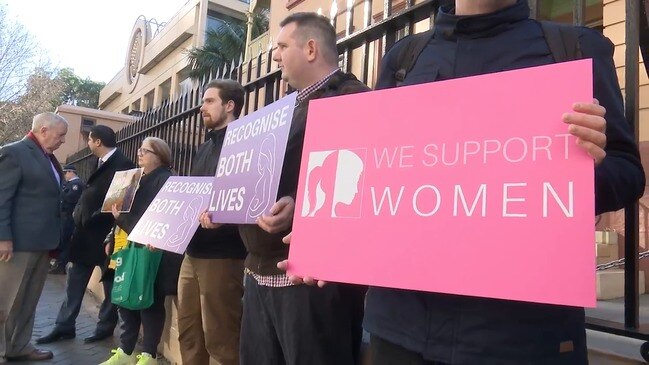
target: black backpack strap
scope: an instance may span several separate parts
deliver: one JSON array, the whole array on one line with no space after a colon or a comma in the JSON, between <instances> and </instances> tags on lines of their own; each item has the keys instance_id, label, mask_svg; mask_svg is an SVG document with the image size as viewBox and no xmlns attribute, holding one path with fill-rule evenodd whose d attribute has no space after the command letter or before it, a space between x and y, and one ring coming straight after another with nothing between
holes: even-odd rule
<instances>
[{"instance_id":1,"label":"black backpack strap","mask_svg":"<svg viewBox=\"0 0 649 365\"><path fill-rule=\"evenodd\" d=\"M546 21L539 21L544 34L545 39L556 62L562 62L574 60L581 58L582 54L579 42L579 28L572 25Z\"/></svg>"},{"instance_id":2,"label":"black backpack strap","mask_svg":"<svg viewBox=\"0 0 649 365\"><path fill-rule=\"evenodd\" d=\"M422 51L432 38L434 34L434 27L429 30L421 33L414 34L403 40L408 42L401 50L397 59L397 64L399 65L399 69L395 72L394 77L397 86L401 85L405 79L407 74L414 66L419 56Z\"/></svg>"}]
</instances>

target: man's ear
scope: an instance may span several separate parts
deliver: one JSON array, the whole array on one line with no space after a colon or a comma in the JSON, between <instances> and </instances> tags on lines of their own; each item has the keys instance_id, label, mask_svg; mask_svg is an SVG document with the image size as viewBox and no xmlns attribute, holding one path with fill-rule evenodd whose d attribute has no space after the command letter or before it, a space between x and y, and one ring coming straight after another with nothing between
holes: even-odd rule
<instances>
[{"instance_id":1,"label":"man's ear","mask_svg":"<svg viewBox=\"0 0 649 365\"><path fill-rule=\"evenodd\" d=\"M313 39L309 39L306 43L305 45L306 51L306 56L308 61L311 62L315 60L317 56L318 52L318 46L317 42Z\"/></svg>"},{"instance_id":2,"label":"man's ear","mask_svg":"<svg viewBox=\"0 0 649 365\"><path fill-rule=\"evenodd\" d=\"M233 113L233 112L235 108L235 104L233 100L229 100L226 104L226 112L229 113Z\"/></svg>"}]
</instances>

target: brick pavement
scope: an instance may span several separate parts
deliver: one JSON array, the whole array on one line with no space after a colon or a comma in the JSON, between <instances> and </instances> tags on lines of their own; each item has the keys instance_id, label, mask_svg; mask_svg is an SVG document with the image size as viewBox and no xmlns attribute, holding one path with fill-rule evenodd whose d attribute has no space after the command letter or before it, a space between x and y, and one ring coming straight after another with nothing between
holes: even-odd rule
<instances>
[{"instance_id":1,"label":"brick pavement","mask_svg":"<svg viewBox=\"0 0 649 365\"><path fill-rule=\"evenodd\" d=\"M54 360L39 362L24 362L20 364L35 364L87 365L98 364L107 359L111 349L117 347L119 330L117 329L114 338L90 344L84 344L83 339L93 334L96 325L99 302L87 291L76 324L76 338L44 345L37 345L37 347L49 350L54 353ZM33 336L33 340L49 333L53 327L59 309L65 295L65 285L66 275L49 275L37 308Z\"/></svg>"},{"instance_id":2,"label":"brick pavement","mask_svg":"<svg viewBox=\"0 0 649 365\"><path fill-rule=\"evenodd\" d=\"M76 338L45 345L37 345L38 348L46 349L54 352L54 358L48 361L36 362L21 362L15 364L35 365L46 364L69 365L96 365L107 359L110 354L110 350L117 347L119 342L118 338L120 331L118 327L113 338L90 344L84 344L83 339L93 334L95 329L100 302L96 300L94 296L87 291L76 324ZM37 308L33 336L33 340L49 333L53 327L59 309L65 294L65 285L66 275L49 275ZM158 364L169 364L162 359ZM138 351L139 343L135 350Z\"/></svg>"}]
</instances>

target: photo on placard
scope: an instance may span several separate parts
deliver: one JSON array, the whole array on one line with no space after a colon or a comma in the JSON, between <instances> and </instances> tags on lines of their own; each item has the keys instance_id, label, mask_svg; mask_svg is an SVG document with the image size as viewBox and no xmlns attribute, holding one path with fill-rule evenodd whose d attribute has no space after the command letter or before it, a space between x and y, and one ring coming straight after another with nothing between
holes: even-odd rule
<instances>
[{"instance_id":1,"label":"photo on placard","mask_svg":"<svg viewBox=\"0 0 649 365\"><path fill-rule=\"evenodd\" d=\"M134 169L122 171L117 171L114 176L103 203L101 213L111 213L113 205L116 205L118 212L125 213L130 211L143 172L143 168L134 168Z\"/></svg>"}]
</instances>

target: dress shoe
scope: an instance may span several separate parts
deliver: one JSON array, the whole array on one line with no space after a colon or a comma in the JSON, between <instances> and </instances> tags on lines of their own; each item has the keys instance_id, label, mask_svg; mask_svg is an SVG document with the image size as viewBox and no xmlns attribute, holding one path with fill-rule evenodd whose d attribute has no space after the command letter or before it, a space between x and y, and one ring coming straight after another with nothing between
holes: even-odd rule
<instances>
[{"instance_id":1,"label":"dress shoe","mask_svg":"<svg viewBox=\"0 0 649 365\"><path fill-rule=\"evenodd\" d=\"M46 344L56 342L61 340L65 340L72 339L76 336L74 332L63 332L55 329L49 334L45 336L39 338L34 341L38 344Z\"/></svg>"},{"instance_id":2,"label":"dress shoe","mask_svg":"<svg viewBox=\"0 0 649 365\"><path fill-rule=\"evenodd\" d=\"M96 333L86 338L84 338L84 343L91 343L103 340L113 336L113 333L106 332L104 333Z\"/></svg>"},{"instance_id":3,"label":"dress shoe","mask_svg":"<svg viewBox=\"0 0 649 365\"><path fill-rule=\"evenodd\" d=\"M53 358L53 352L46 350L34 349L32 352L27 354L13 357L7 357L7 360L12 361L37 361L48 360Z\"/></svg>"},{"instance_id":4,"label":"dress shoe","mask_svg":"<svg viewBox=\"0 0 649 365\"><path fill-rule=\"evenodd\" d=\"M50 268L48 272L49 274L58 275L65 275L66 273L65 265L55 264Z\"/></svg>"}]
</instances>

